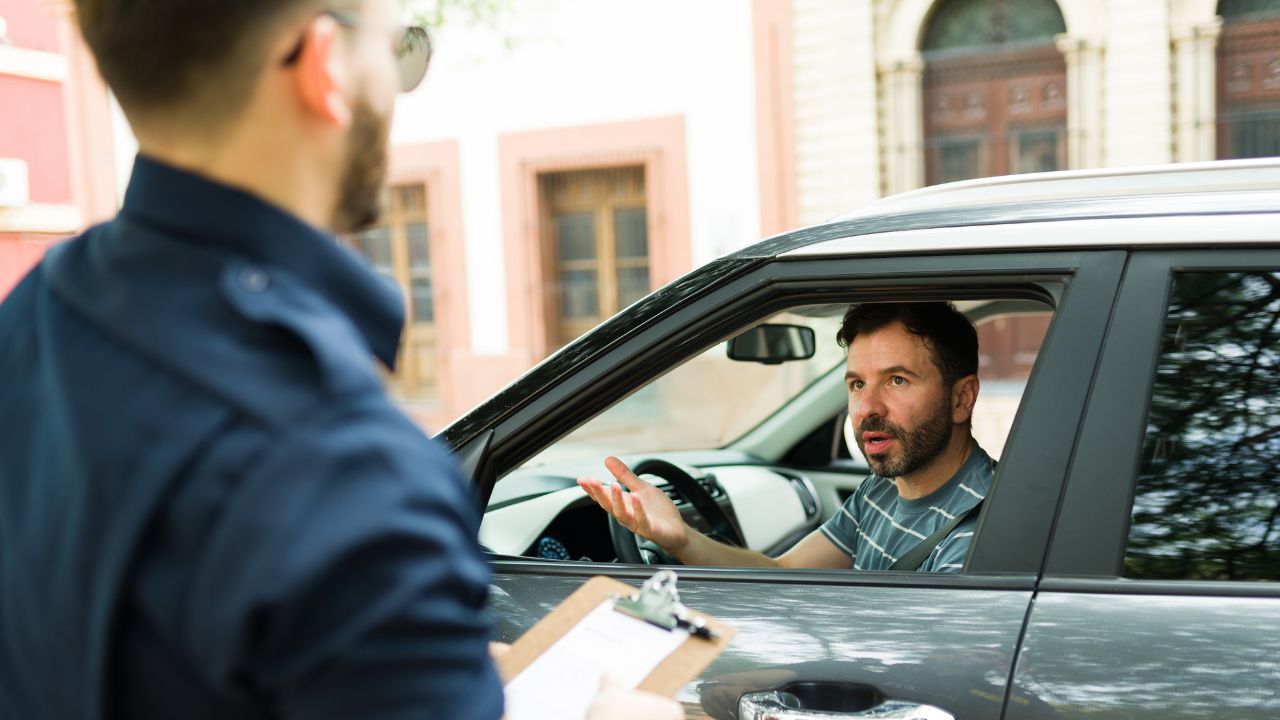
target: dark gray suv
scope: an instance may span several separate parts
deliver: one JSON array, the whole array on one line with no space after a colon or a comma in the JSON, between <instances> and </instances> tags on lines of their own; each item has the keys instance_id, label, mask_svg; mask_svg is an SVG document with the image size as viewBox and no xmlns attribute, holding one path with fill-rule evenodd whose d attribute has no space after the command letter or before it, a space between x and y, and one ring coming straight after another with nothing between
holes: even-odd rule
<instances>
[{"instance_id":1,"label":"dark gray suv","mask_svg":"<svg viewBox=\"0 0 1280 720\"><path fill-rule=\"evenodd\" d=\"M707 265L650 295L555 354L446 430L487 508L481 536L495 568L492 608L503 641L514 639L591 575L604 574L636 583L666 559L619 532L573 482L580 475L608 476L599 463L609 453L633 462L655 457L681 465L698 478L694 490L666 487L691 524L706 526L697 507L713 501L728 513L739 543L780 554L830 516L869 472L846 440L844 357L834 340L842 311L852 302L950 300L977 324L983 345L975 436L1000 463L964 571L952 574L677 567L683 600L738 627L733 645L679 696L691 718L780 718L913 717L998 718L1280 718L1280 435L1280 160L996 178L931 188L890 198L824 224L778 236ZM810 326L818 342L811 357L783 363L731 360L725 343L762 323Z\"/></svg>"}]
</instances>

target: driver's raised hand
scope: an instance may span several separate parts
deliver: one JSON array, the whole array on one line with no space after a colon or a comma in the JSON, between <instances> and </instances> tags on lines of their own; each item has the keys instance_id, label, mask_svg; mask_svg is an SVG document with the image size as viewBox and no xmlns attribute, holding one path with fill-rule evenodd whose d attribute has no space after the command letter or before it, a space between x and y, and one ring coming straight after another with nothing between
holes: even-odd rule
<instances>
[{"instance_id":1,"label":"driver's raised hand","mask_svg":"<svg viewBox=\"0 0 1280 720\"><path fill-rule=\"evenodd\" d=\"M676 506L664 492L637 476L620 460L615 457L607 457L604 464L618 481L605 488L599 480L592 478L579 478L577 482L589 496L624 527L638 535L654 542L664 550L675 555L689 542L689 530ZM622 485L629 489L631 493L623 493Z\"/></svg>"}]
</instances>

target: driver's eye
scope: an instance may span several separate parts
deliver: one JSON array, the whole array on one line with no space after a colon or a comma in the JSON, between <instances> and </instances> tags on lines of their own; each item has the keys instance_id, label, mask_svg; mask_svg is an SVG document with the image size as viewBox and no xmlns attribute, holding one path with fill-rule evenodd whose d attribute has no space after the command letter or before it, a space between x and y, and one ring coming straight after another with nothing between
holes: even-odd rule
<instances>
[{"instance_id":1,"label":"driver's eye","mask_svg":"<svg viewBox=\"0 0 1280 720\"><path fill-rule=\"evenodd\" d=\"M865 384L863 381L860 380L850 381L849 385L850 389L855 390L859 390L863 388Z\"/></svg>"},{"instance_id":2,"label":"driver's eye","mask_svg":"<svg viewBox=\"0 0 1280 720\"><path fill-rule=\"evenodd\" d=\"M891 379L891 383L895 386L904 386L906 383L906 379L901 376L893 376Z\"/></svg>"}]
</instances>

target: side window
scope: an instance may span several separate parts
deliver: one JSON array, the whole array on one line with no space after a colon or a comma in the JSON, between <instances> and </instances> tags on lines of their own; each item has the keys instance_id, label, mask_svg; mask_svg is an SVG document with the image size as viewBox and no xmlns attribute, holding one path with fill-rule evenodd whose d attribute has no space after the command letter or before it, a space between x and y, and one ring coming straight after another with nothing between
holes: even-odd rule
<instances>
[{"instance_id":1,"label":"side window","mask_svg":"<svg viewBox=\"0 0 1280 720\"><path fill-rule=\"evenodd\" d=\"M1280 272L1187 273L1174 274L1137 486L1124 571L1131 578L1214 580L1280 580Z\"/></svg>"},{"instance_id":2,"label":"side window","mask_svg":"<svg viewBox=\"0 0 1280 720\"><path fill-rule=\"evenodd\" d=\"M835 515L867 476L867 462L833 462L859 456L848 415L847 354L836 341L848 302L797 305L759 319L763 324L811 329L812 355L771 362L728 353L729 341L747 328L725 328L724 340L687 359L668 358L668 369L501 476L490 496L480 531L480 542L497 554L567 560L614 561L627 551L610 532L607 516L576 484L575 478L589 476L610 482L602 460L612 454L631 460L656 457L709 471L710 494L734 519L748 548L777 557ZM978 327L980 391L971 432L983 449L995 459L1002 455L1054 312L1039 300L998 297L957 300L954 305ZM939 431L924 427L946 406L898 408L905 416L895 420L917 435ZM687 523L706 532L711 526L694 502L664 485ZM927 535L909 529L899 537L886 534L907 549ZM921 517L918 511L900 516L914 523Z\"/></svg>"},{"instance_id":3,"label":"side window","mask_svg":"<svg viewBox=\"0 0 1280 720\"><path fill-rule=\"evenodd\" d=\"M1003 455L1005 446L1030 375L1051 322L1052 313L1047 311L1014 315L1002 315L981 319L976 322L979 341L979 375L981 387L973 418L973 435L986 452L998 461Z\"/></svg>"}]
</instances>

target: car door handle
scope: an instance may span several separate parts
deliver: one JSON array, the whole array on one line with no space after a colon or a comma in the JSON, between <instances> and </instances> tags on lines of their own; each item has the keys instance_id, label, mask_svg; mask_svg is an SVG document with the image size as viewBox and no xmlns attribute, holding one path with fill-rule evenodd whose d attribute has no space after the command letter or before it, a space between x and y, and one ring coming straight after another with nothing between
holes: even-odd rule
<instances>
[{"instance_id":1,"label":"car door handle","mask_svg":"<svg viewBox=\"0 0 1280 720\"><path fill-rule=\"evenodd\" d=\"M837 712L821 710L811 710L800 707L800 701L794 694L783 691L771 691L744 694L739 698L738 720L834 720L857 719L894 720L954 720L954 715L934 706L904 701L887 700L869 709L853 712Z\"/></svg>"}]
</instances>

